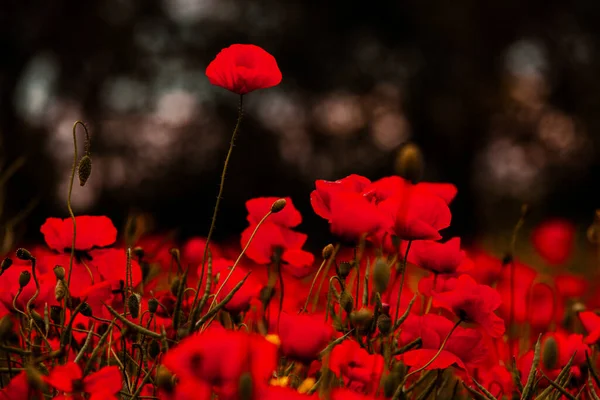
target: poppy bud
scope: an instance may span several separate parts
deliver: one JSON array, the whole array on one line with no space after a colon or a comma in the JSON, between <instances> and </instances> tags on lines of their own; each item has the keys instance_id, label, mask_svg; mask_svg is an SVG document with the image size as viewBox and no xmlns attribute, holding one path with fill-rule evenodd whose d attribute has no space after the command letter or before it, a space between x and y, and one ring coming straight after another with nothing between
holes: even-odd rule
<instances>
[{"instance_id":1,"label":"poppy bud","mask_svg":"<svg viewBox=\"0 0 600 400\"><path fill-rule=\"evenodd\" d=\"M371 322L373 318L373 312L370 310L366 308L362 308L362 309L355 311L353 311L350 315L350 319L353 324L359 326L365 326Z\"/></svg>"},{"instance_id":2,"label":"poppy bud","mask_svg":"<svg viewBox=\"0 0 600 400\"><path fill-rule=\"evenodd\" d=\"M63 280L65 277L65 272L66 274L65 268L59 265L56 265L53 270L56 278L58 280Z\"/></svg>"},{"instance_id":3,"label":"poppy bud","mask_svg":"<svg viewBox=\"0 0 600 400\"><path fill-rule=\"evenodd\" d=\"M11 332L13 327L13 323L9 315L7 315L1 318L0 321L0 342L4 342L8 336Z\"/></svg>"},{"instance_id":4,"label":"poppy bud","mask_svg":"<svg viewBox=\"0 0 600 400\"><path fill-rule=\"evenodd\" d=\"M246 372L241 375L239 382L239 399L244 400L251 400L253 387L252 376Z\"/></svg>"},{"instance_id":5,"label":"poppy bud","mask_svg":"<svg viewBox=\"0 0 600 400\"><path fill-rule=\"evenodd\" d=\"M172 282L170 288L171 293L173 296L177 296L179 291L180 281L180 280L177 276Z\"/></svg>"},{"instance_id":6,"label":"poppy bud","mask_svg":"<svg viewBox=\"0 0 600 400\"><path fill-rule=\"evenodd\" d=\"M27 261L31 261L33 258L32 254L27 250L23 248L19 248L16 252L16 255L19 259Z\"/></svg>"},{"instance_id":7,"label":"poppy bud","mask_svg":"<svg viewBox=\"0 0 600 400\"><path fill-rule=\"evenodd\" d=\"M144 257L145 253L142 247L138 246L134 248L133 249L132 251L135 256L139 258L137 259L141 259Z\"/></svg>"},{"instance_id":8,"label":"poppy bud","mask_svg":"<svg viewBox=\"0 0 600 400\"><path fill-rule=\"evenodd\" d=\"M323 259L329 259L333 253L334 249L334 247L332 244L328 244L328 245L324 247L322 251L322 255Z\"/></svg>"},{"instance_id":9,"label":"poppy bud","mask_svg":"<svg viewBox=\"0 0 600 400\"><path fill-rule=\"evenodd\" d=\"M19 280L19 284L21 289L25 287L30 281L31 277L31 273L28 271L23 271L20 273Z\"/></svg>"},{"instance_id":10,"label":"poppy bud","mask_svg":"<svg viewBox=\"0 0 600 400\"><path fill-rule=\"evenodd\" d=\"M157 299L153 298L152 298L148 300L148 311L152 314L156 313L157 309L158 309L159 303Z\"/></svg>"},{"instance_id":11,"label":"poppy bud","mask_svg":"<svg viewBox=\"0 0 600 400\"><path fill-rule=\"evenodd\" d=\"M81 159L79 163L78 170L78 174L80 185L81 186L83 187L86 183L92 171L92 161L90 156L86 154Z\"/></svg>"},{"instance_id":12,"label":"poppy bud","mask_svg":"<svg viewBox=\"0 0 600 400\"><path fill-rule=\"evenodd\" d=\"M140 301L141 296L137 293L133 293L128 297L127 302L127 306L131 316L134 318L138 318L139 315Z\"/></svg>"},{"instance_id":13,"label":"poppy bud","mask_svg":"<svg viewBox=\"0 0 600 400\"><path fill-rule=\"evenodd\" d=\"M345 280L349 274L352 268L352 264L350 262L346 261L341 261L338 267L338 273L341 279Z\"/></svg>"},{"instance_id":14,"label":"poppy bud","mask_svg":"<svg viewBox=\"0 0 600 400\"><path fill-rule=\"evenodd\" d=\"M373 281L376 292L382 293L386 290L390 280L391 272L390 268L384 260L380 258L375 264L373 272Z\"/></svg>"},{"instance_id":15,"label":"poppy bud","mask_svg":"<svg viewBox=\"0 0 600 400\"><path fill-rule=\"evenodd\" d=\"M548 370L555 369L558 361L558 346L556 340L551 336L546 339L543 346L542 355L542 362L544 367Z\"/></svg>"},{"instance_id":16,"label":"poppy bud","mask_svg":"<svg viewBox=\"0 0 600 400\"><path fill-rule=\"evenodd\" d=\"M586 306L583 303L579 302L575 302L572 306L572 308L571 308L574 313L578 313L586 310Z\"/></svg>"},{"instance_id":17,"label":"poppy bud","mask_svg":"<svg viewBox=\"0 0 600 400\"><path fill-rule=\"evenodd\" d=\"M158 388L168 393L172 393L175 386L174 377L169 370L165 367L161 365L158 368L155 379L155 382Z\"/></svg>"},{"instance_id":18,"label":"poppy bud","mask_svg":"<svg viewBox=\"0 0 600 400\"><path fill-rule=\"evenodd\" d=\"M47 387L44 381L41 373L34 367L30 365L25 368L26 378L27 382L32 389L39 391L46 392Z\"/></svg>"},{"instance_id":19,"label":"poppy bud","mask_svg":"<svg viewBox=\"0 0 600 400\"><path fill-rule=\"evenodd\" d=\"M384 314L381 314L378 318L377 322L377 326L379 330L382 334L386 336L390 333L392 326L392 322L390 317Z\"/></svg>"},{"instance_id":20,"label":"poppy bud","mask_svg":"<svg viewBox=\"0 0 600 400\"><path fill-rule=\"evenodd\" d=\"M155 340L151 340L148 346L148 353L152 359L155 359L160 353L160 344Z\"/></svg>"},{"instance_id":21,"label":"poppy bud","mask_svg":"<svg viewBox=\"0 0 600 400\"><path fill-rule=\"evenodd\" d=\"M423 156L418 146L412 143L407 143L399 150L396 161L396 170L399 175L415 184L420 181L423 173Z\"/></svg>"},{"instance_id":22,"label":"poppy bud","mask_svg":"<svg viewBox=\"0 0 600 400\"><path fill-rule=\"evenodd\" d=\"M92 310L90 306L87 302L83 302L81 306L79 310L79 311L83 316L87 317L91 317L92 315Z\"/></svg>"},{"instance_id":23,"label":"poppy bud","mask_svg":"<svg viewBox=\"0 0 600 400\"><path fill-rule=\"evenodd\" d=\"M340 296L339 303L341 308L347 312L345 313L351 313L353 309L353 305L354 301L352 296L347 292L343 291Z\"/></svg>"},{"instance_id":24,"label":"poppy bud","mask_svg":"<svg viewBox=\"0 0 600 400\"><path fill-rule=\"evenodd\" d=\"M179 249L175 248L171 248L170 251L171 256L175 258L176 260L180 260L180 253Z\"/></svg>"},{"instance_id":25,"label":"poppy bud","mask_svg":"<svg viewBox=\"0 0 600 400\"><path fill-rule=\"evenodd\" d=\"M56 283L55 288L55 297L58 302L59 302L65 297L67 290L66 285L65 287L64 281L60 280L59 279Z\"/></svg>"},{"instance_id":26,"label":"poppy bud","mask_svg":"<svg viewBox=\"0 0 600 400\"><path fill-rule=\"evenodd\" d=\"M0 268L0 275L6 271L13 263L12 259L8 257L6 257L2 262Z\"/></svg>"},{"instance_id":27,"label":"poppy bud","mask_svg":"<svg viewBox=\"0 0 600 400\"><path fill-rule=\"evenodd\" d=\"M42 316L36 311L34 310L30 310L30 314L34 320L38 325L39 326L43 326L44 322L44 320Z\"/></svg>"},{"instance_id":28,"label":"poppy bud","mask_svg":"<svg viewBox=\"0 0 600 400\"><path fill-rule=\"evenodd\" d=\"M286 199L280 198L273 203L271 207L271 213L277 213L283 210L285 207L287 203Z\"/></svg>"}]
</instances>

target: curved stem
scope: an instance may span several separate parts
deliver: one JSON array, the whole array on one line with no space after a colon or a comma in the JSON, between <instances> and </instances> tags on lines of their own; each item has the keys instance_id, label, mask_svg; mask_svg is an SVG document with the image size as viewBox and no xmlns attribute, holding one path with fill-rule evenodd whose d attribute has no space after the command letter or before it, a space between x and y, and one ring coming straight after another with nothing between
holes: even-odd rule
<instances>
[{"instance_id":1,"label":"curved stem","mask_svg":"<svg viewBox=\"0 0 600 400\"><path fill-rule=\"evenodd\" d=\"M36 259L32 257L31 261L32 269L32 275L36 286L36 290L32 297L29 299L26 305L26 313L31 314L31 305L37 298L39 294L40 290L40 286L39 282L37 278L36 269Z\"/></svg>"},{"instance_id":2,"label":"curved stem","mask_svg":"<svg viewBox=\"0 0 600 400\"><path fill-rule=\"evenodd\" d=\"M410 249L413 240L409 240L407 246L407 250L406 248L404 259L401 268L400 286L399 287L396 308L394 321L398 320L399 311L401 300L401 296L404 284L406 268L407 266L407 259Z\"/></svg>"},{"instance_id":3,"label":"curved stem","mask_svg":"<svg viewBox=\"0 0 600 400\"><path fill-rule=\"evenodd\" d=\"M313 279L307 296L306 301L303 308L300 310L299 314L307 311L308 304L310 300L310 297L318 277L320 273L325 265L327 261L325 258L322 262Z\"/></svg>"},{"instance_id":4,"label":"curved stem","mask_svg":"<svg viewBox=\"0 0 600 400\"><path fill-rule=\"evenodd\" d=\"M209 244L213 234L219 207L222 196L226 173L230 158L233 150L235 139L243 117L243 95L240 94L238 112L238 118L233 132L231 137L229 149L224 164L216 202L203 254L201 270L196 289L196 293L193 300L190 316L191 326L194 326L193 322L196 318L198 297L200 292L204 273L205 265L207 261Z\"/></svg>"}]
</instances>

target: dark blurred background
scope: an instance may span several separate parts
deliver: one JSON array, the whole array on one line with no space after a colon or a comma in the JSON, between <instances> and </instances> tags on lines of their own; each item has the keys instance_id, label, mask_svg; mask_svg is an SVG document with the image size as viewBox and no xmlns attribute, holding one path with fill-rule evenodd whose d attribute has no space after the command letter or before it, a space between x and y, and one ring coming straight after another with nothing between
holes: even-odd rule
<instances>
[{"instance_id":1,"label":"dark blurred background","mask_svg":"<svg viewBox=\"0 0 600 400\"><path fill-rule=\"evenodd\" d=\"M453 206L453 225L449 233L470 239L507 230L517 221L521 202L532 204L532 222L548 216L565 216L586 227L598 205L600 102L600 9L597 0L547 1L500 0L365 1L199 0L2 0L0 7L0 169L22 165L3 187L1 223L13 226L15 236L40 241L39 227L48 216L68 217L65 201L73 154L71 130L74 120L85 120L93 137L93 174L85 188L74 187L73 204L76 214L108 214L121 227L130 212L152 213L158 230L176 229L180 237L207 234L218 186L219 177L236 116L237 96L209 84L203 71L220 49L234 43L254 43L275 55L284 76L280 86L246 96L246 115L229 170L216 236L221 239L237 235L246 227L244 201L255 196L291 196L305 217L301 230L310 234L310 247L319 248L329 239L327 224L312 212L308 198L316 179L338 179L355 172L373 179L392 174L397 149L409 139L421 146L427 162L426 180L453 182L460 192ZM10 219L30 210L23 222Z\"/></svg>"}]
</instances>

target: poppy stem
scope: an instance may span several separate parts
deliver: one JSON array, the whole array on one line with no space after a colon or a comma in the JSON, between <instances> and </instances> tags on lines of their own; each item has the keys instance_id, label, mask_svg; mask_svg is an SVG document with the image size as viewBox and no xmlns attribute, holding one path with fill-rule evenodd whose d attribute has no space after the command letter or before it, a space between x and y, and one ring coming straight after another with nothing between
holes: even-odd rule
<instances>
[{"instance_id":1,"label":"poppy stem","mask_svg":"<svg viewBox=\"0 0 600 400\"><path fill-rule=\"evenodd\" d=\"M322 276L321 276L317 291L313 300L312 307L313 312L316 310L318 301L322 286L328 273L332 263L335 262L335 258L340 248L339 242L334 248L334 250L325 265L325 269ZM317 278L315 275L315 282Z\"/></svg>"},{"instance_id":2,"label":"poppy stem","mask_svg":"<svg viewBox=\"0 0 600 400\"><path fill-rule=\"evenodd\" d=\"M299 314L307 311L308 304L310 300L311 294L315 285L317 279L320 273L325 265L328 259L324 259L321 264L314 277L311 284L309 291L307 295L306 301L303 308L300 310Z\"/></svg>"},{"instance_id":3,"label":"poppy stem","mask_svg":"<svg viewBox=\"0 0 600 400\"><path fill-rule=\"evenodd\" d=\"M196 288L196 293L193 300L190 316L190 333L193 328L195 320L199 311L196 306L198 301L199 294L201 287L204 273L205 265L207 261L208 253L208 249L215 227L219 207L222 196L227 169L234 145L235 139L243 117L243 95L240 95L239 99L238 114L238 118L233 132L231 137L230 144L223 168L216 202L210 226L205 245L201 267L201 271Z\"/></svg>"},{"instance_id":4,"label":"poppy stem","mask_svg":"<svg viewBox=\"0 0 600 400\"><path fill-rule=\"evenodd\" d=\"M394 322L398 320L399 311L401 300L401 296L404 284L406 268L407 266L407 258L411 247L412 241L413 240L409 240L407 246L402 264L401 265L401 275L398 293Z\"/></svg>"},{"instance_id":5,"label":"poppy stem","mask_svg":"<svg viewBox=\"0 0 600 400\"><path fill-rule=\"evenodd\" d=\"M431 308L433 299L433 295L430 295L428 299L427 305L425 310L424 314L428 314ZM433 281L432 290L436 290L436 286L438 277L438 274L435 272L433 272L434 276Z\"/></svg>"}]
</instances>

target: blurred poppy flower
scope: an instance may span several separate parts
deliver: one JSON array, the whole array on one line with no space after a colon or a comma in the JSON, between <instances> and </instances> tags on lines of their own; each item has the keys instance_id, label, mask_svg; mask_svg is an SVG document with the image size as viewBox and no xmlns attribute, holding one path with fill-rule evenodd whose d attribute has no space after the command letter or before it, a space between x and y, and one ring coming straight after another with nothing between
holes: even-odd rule
<instances>
[{"instance_id":1,"label":"blurred poppy flower","mask_svg":"<svg viewBox=\"0 0 600 400\"><path fill-rule=\"evenodd\" d=\"M111 245L116 241L117 231L111 220L104 216L75 216L77 231L75 241L75 250L90 250L95 247L105 247ZM57 218L48 218L45 223L41 226L40 230L43 235L47 245L52 249L61 252L72 248L73 230L73 224L70 218L63 219Z\"/></svg>"},{"instance_id":2,"label":"blurred poppy flower","mask_svg":"<svg viewBox=\"0 0 600 400\"><path fill-rule=\"evenodd\" d=\"M483 368L477 369L478 378L478 382L482 385L496 398L503 398L503 396L508 396L512 394L513 386L513 380L511 372L503 365L496 365L491 368Z\"/></svg>"},{"instance_id":3,"label":"blurred poppy flower","mask_svg":"<svg viewBox=\"0 0 600 400\"><path fill-rule=\"evenodd\" d=\"M505 331L504 321L493 312L501 305L501 300L500 296L496 290L486 285L479 285L468 275L462 275L456 280L456 285L453 290L445 292L432 292L434 300L437 305L452 311L460 318L466 321L474 322L478 324L492 337L500 337Z\"/></svg>"},{"instance_id":4,"label":"blurred poppy flower","mask_svg":"<svg viewBox=\"0 0 600 400\"><path fill-rule=\"evenodd\" d=\"M341 344L334 347L330 354L329 361L329 369L338 376L343 377L345 385L352 390L360 393L369 394L374 393L379 384L384 365L384 360L382 356L378 354L369 354L365 349L361 348L360 344L353 340L345 340Z\"/></svg>"},{"instance_id":5,"label":"blurred poppy flower","mask_svg":"<svg viewBox=\"0 0 600 400\"><path fill-rule=\"evenodd\" d=\"M473 264L473 268L468 269L465 273L473 277L479 284L493 285L499 278L503 269L502 262L499 258L495 257L481 249L476 247L472 249L467 250L467 255Z\"/></svg>"},{"instance_id":6,"label":"blurred poppy flower","mask_svg":"<svg viewBox=\"0 0 600 400\"><path fill-rule=\"evenodd\" d=\"M54 367L51 371L49 376L44 378L47 384L62 392L71 393L90 393L90 400L111 399L117 399L116 395L122 388L122 378L118 367L112 366L103 368L97 372L87 375L85 378L80 368L75 362L68 362L67 364Z\"/></svg>"},{"instance_id":7,"label":"blurred poppy flower","mask_svg":"<svg viewBox=\"0 0 600 400\"><path fill-rule=\"evenodd\" d=\"M333 335L334 331L331 325L324 322L323 314L290 314L283 311L280 316L279 323L276 315L271 315L270 326L271 331L277 332L281 341L281 351L284 356L307 363L317 358L320 352L326 348Z\"/></svg>"},{"instance_id":8,"label":"blurred poppy flower","mask_svg":"<svg viewBox=\"0 0 600 400\"><path fill-rule=\"evenodd\" d=\"M535 249L549 265L563 265L569 258L573 250L575 231L575 227L570 221L563 219L551 219L540 224L533 230L532 237L532 242Z\"/></svg>"},{"instance_id":9,"label":"blurred poppy flower","mask_svg":"<svg viewBox=\"0 0 600 400\"><path fill-rule=\"evenodd\" d=\"M472 263L466 258L466 254L460 247L460 238L453 238L444 243L437 242L428 240L416 241L412 244L408 256L408 261L422 268L438 274L450 274L458 272L464 272L472 267ZM403 252L405 252L408 243L403 245Z\"/></svg>"},{"instance_id":10,"label":"blurred poppy flower","mask_svg":"<svg viewBox=\"0 0 600 400\"><path fill-rule=\"evenodd\" d=\"M514 322L523 323L527 321L528 315L530 290L538 274L534 268L516 261L512 264L508 265L502 270L500 279L496 285L496 289L500 294L502 302L499 309L499 313L505 320L509 318L511 311L511 302L515 301L512 307ZM513 277L513 287L514 291L511 294L511 273Z\"/></svg>"},{"instance_id":11,"label":"blurred poppy flower","mask_svg":"<svg viewBox=\"0 0 600 400\"><path fill-rule=\"evenodd\" d=\"M583 326L589 335L585 337L584 343L588 344L593 344L597 343L600 339L600 316L593 312L589 311L583 311L577 314Z\"/></svg>"},{"instance_id":12,"label":"blurred poppy flower","mask_svg":"<svg viewBox=\"0 0 600 400\"><path fill-rule=\"evenodd\" d=\"M206 70L206 74L211 84L222 87L232 92L243 95L256 90L272 87L277 85L281 82L282 76L274 57L266 51L258 46L249 44L234 44L221 50L213 61L208 66Z\"/></svg>"}]
</instances>

